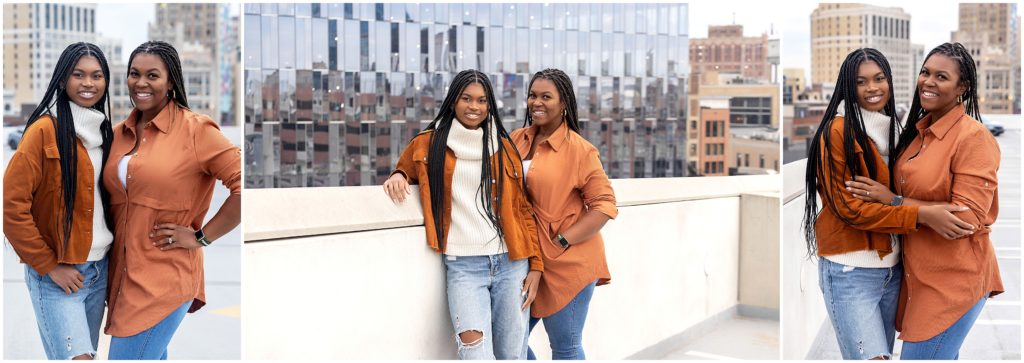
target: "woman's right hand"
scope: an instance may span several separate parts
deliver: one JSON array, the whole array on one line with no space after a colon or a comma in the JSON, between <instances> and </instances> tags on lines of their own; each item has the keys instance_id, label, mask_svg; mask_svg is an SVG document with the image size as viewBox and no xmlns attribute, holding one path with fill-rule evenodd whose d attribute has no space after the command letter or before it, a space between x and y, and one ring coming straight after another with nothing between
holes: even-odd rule
<instances>
[{"instance_id":1,"label":"woman's right hand","mask_svg":"<svg viewBox=\"0 0 1024 363\"><path fill-rule=\"evenodd\" d=\"M408 182L403 174L395 172L389 179L384 182L383 187L386 194L396 203L401 203L405 201L407 195L411 194Z\"/></svg>"},{"instance_id":2,"label":"woman's right hand","mask_svg":"<svg viewBox=\"0 0 1024 363\"><path fill-rule=\"evenodd\" d=\"M918 216L919 222L931 228L943 237L949 240L953 240L966 237L974 232L974 226L954 216L951 212L960 212L968 210L968 208L949 204L939 205L923 206L919 207Z\"/></svg>"},{"instance_id":3,"label":"woman's right hand","mask_svg":"<svg viewBox=\"0 0 1024 363\"><path fill-rule=\"evenodd\" d=\"M53 282L62 288L68 295L81 289L84 283L84 276L72 265L60 264L47 274Z\"/></svg>"}]
</instances>

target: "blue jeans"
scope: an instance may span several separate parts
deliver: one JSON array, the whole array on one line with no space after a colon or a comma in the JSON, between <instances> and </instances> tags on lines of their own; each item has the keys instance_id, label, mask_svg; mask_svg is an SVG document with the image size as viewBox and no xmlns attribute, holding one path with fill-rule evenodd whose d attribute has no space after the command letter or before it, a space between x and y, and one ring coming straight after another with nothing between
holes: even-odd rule
<instances>
[{"instance_id":1,"label":"blue jeans","mask_svg":"<svg viewBox=\"0 0 1024 363\"><path fill-rule=\"evenodd\" d=\"M86 354L95 357L98 344L100 327L104 312L107 286L108 258L104 256L102 260L73 265L84 277L83 287L76 292L68 294L48 276L40 275L29 265L25 265L25 279L34 310L39 331L47 358L51 360L64 360Z\"/></svg>"},{"instance_id":2,"label":"blue jeans","mask_svg":"<svg viewBox=\"0 0 1024 363\"><path fill-rule=\"evenodd\" d=\"M111 337L108 360L167 360L168 355L167 348L172 337L187 313L193 301L189 300L171 313L157 324L135 335L127 337Z\"/></svg>"},{"instance_id":3,"label":"blue jeans","mask_svg":"<svg viewBox=\"0 0 1024 363\"><path fill-rule=\"evenodd\" d=\"M819 281L827 311L834 329L843 359L852 360L863 360L878 357L891 358L895 341L895 320L903 269L901 263L889 268L865 268L848 266L819 258Z\"/></svg>"},{"instance_id":4,"label":"blue jeans","mask_svg":"<svg viewBox=\"0 0 1024 363\"><path fill-rule=\"evenodd\" d=\"M959 350L967 335L976 321L985 304L988 294L979 301L951 326L941 333L927 340L919 342L904 342L900 359L905 360L955 360L959 358Z\"/></svg>"},{"instance_id":5,"label":"blue jeans","mask_svg":"<svg viewBox=\"0 0 1024 363\"><path fill-rule=\"evenodd\" d=\"M447 271L447 292L449 308L460 360L524 359L526 355L527 328L529 315L529 307L524 311L521 307L525 300L522 291L523 283L529 271L528 259L509 261L507 253L487 256L443 256ZM473 331L483 333L481 340L468 342L463 342L460 333Z\"/></svg>"},{"instance_id":6,"label":"blue jeans","mask_svg":"<svg viewBox=\"0 0 1024 363\"><path fill-rule=\"evenodd\" d=\"M596 283L596 281L584 287L565 307L553 315L543 318L545 331L547 332L553 360L586 360L582 344L582 333L588 312L590 303ZM531 333L535 326L541 319L531 317L529 326ZM536 360L536 356L530 348L528 354L528 360Z\"/></svg>"}]
</instances>

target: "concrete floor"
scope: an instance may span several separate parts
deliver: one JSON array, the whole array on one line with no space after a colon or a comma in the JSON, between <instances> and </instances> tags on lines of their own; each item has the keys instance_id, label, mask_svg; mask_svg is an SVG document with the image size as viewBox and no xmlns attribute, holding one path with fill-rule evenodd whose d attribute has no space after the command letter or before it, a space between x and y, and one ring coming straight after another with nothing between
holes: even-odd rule
<instances>
[{"instance_id":1,"label":"concrete floor","mask_svg":"<svg viewBox=\"0 0 1024 363\"><path fill-rule=\"evenodd\" d=\"M681 346L661 359L667 360L777 360L780 356L780 326L778 321L772 320L767 320L736 316L724 321L709 333ZM741 343L743 348L737 348Z\"/></svg>"}]
</instances>

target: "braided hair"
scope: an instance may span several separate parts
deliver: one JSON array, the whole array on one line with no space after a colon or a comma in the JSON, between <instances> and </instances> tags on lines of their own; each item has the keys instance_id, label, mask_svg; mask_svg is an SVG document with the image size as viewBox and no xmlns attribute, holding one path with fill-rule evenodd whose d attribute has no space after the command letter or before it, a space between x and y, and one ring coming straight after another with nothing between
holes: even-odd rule
<instances>
[{"instance_id":1,"label":"braided hair","mask_svg":"<svg viewBox=\"0 0 1024 363\"><path fill-rule=\"evenodd\" d=\"M852 51L842 63L836 83L836 87L808 149L808 155L805 176L805 204L802 226L809 257L817 254L817 247L814 225L818 215L816 192L821 192L823 204L828 208L847 225L857 224L838 211L842 208L852 214L857 214L838 194L846 192L830 181L839 179L848 172L852 176L867 176L876 180L875 152L867 135L858 103L857 88L858 67L867 62L874 62L881 68L888 82L889 98L881 112L890 117L888 137L889 145L894 145L897 130L902 127L896 117L891 67L882 53L872 48L863 48ZM830 167L826 176L825 166L833 160L831 145L831 128L838 111L841 102L844 112L843 135L843 159L845 163L845 171ZM863 150L866 170L861 169L855 150L858 145ZM897 154L890 151L888 158L889 165L894 165ZM892 169L890 169L890 188L892 188ZM842 204L837 206L837 200Z\"/></svg>"},{"instance_id":2,"label":"braided hair","mask_svg":"<svg viewBox=\"0 0 1024 363\"><path fill-rule=\"evenodd\" d=\"M539 79L545 79L550 81L554 84L565 107L564 120L569 128L580 135L580 128L576 98L571 80L567 74L561 70L548 68L534 74L529 83L527 90L531 89L534 82ZM533 122L531 112L527 112L524 122L524 127L530 126Z\"/></svg>"},{"instance_id":3,"label":"braided hair","mask_svg":"<svg viewBox=\"0 0 1024 363\"><path fill-rule=\"evenodd\" d=\"M517 152L510 152L504 146L503 139L511 143L510 136L502 124L490 79L478 70L465 70L458 73L453 79L444 100L440 106L438 114L425 130L432 130L427 158L428 180L434 181L434 187L430 187L431 211L436 226L435 231L441 250L445 251L444 220L444 202L451 196L445 196L445 187L440 187L444 181L447 140L452 124L455 120L455 106L464 90L472 83L481 84L487 99L488 109L488 118L481 125L483 136L481 175L479 189L480 203L484 208L483 214L491 225L497 231L499 238L505 238L499 215L504 187L504 179L499 174L504 170L506 162L522 163ZM498 139L495 152L491 150L491 128L496 128ZM500 154L496 168L491 165L491 154Z\"/></svg>"},{"instance_id":4,"label":"braided hair","mask_svg":"<svg viewBox=\"0 0 1024 363\"><path fill-rule=\"evenodd\" d=\"M72 113L70 107L70 100L66 88L67 82L79 60L85 57L94 57L98 62L107 85L98 102L90 107L104 114L104 119L100 125L100 131L102 138L102 166L106 163L113 138L112 127L109 112L110 106L109 91L110 73L107 61L101 50L93 43L79 42L70 45L62 52L55 66L49 83L39 104L29 117L25 127L26 132L42 115L56 116L54 125L61 175L61 192L63 216L59 231L66 251L72 228L75 202L77 194L78 160L77 137ZM110 208L110 194L100 182L98 186L100 193L107 227L113 230L112 214L108 212ZM52 108L56 107L56 114ZM102 181L102 168L100 172Z\"/></svg>"},{"instance_id":5,"label":"braided hair","mask_svg":"<svg viewBox=\"0 0 1024 363\"><path fill-rule=\"evenodd\" d=\"M981 117L978 99L978 87L976 64L969 51L961 43L951 43L947 42L931 50L925 59L925 64L934 54L940 54L950 58L959 65L959 83L967 88L960 97L964 106L965 112L976 120L981 121ZM907 116L907 126L901 136L893 154L898 156L904 152L910 144L919 134L915 124L927 115L927 111L922 108L920 101L920 90L915 88L912 104ZM895 165L894 161L889 165Z\"/></svg>"},{"instance_id":6,"label":"braided hair","mask_svg":"<svg viewBox=\"0 0 1024 363\"><path fill-rule=\"evenodd\" d=\"M131 54L129 58L129 68L126 75L130 74L132 62L137 55L142 53L155 55L160 58L167 68L172 87L168 96L173 101L179 106L188 109L187 93L184 88L185 84L180 59L177 50L170 44L166 42L154 40L155 41L148 41L138 46Z\"/></svg>"}]
</instances>

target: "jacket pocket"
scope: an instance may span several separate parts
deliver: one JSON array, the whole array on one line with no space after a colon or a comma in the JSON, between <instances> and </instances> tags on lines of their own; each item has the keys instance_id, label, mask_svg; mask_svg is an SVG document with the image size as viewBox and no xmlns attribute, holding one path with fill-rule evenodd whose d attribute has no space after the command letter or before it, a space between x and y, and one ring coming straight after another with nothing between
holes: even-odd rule
<instances>
[{"instance_id":1,"label":"jacket pocket","mask_svg":"<svg viewBox=\"0 0 1024 363\"><path fill-rule=\"evenodd\" d=\"M45 171L43 174L46 178L41 186L48 191L61 189L61 175L59 150L56 145L46 145L43 149L44 158L45 158L43 167ZM55 196L55 201L63 197L61 196Z\"/></svg>"}]
</instances>

